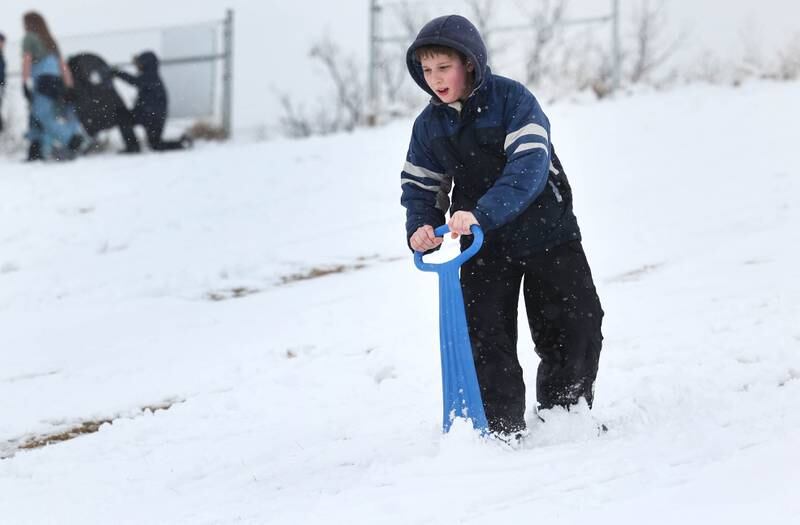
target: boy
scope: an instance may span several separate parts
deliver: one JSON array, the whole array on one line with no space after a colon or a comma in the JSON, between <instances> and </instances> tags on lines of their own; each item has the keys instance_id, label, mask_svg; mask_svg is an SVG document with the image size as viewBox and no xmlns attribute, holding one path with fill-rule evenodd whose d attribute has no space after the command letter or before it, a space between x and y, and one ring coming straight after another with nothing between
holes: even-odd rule
<instances>
[{"instance_id":1,"label":"boy","mask_svg":"<svg viewBox=\"0 0 800 525\"><path fill-rule=\"evenodd\" d=\"M516 352L517 332L517 307L522 284L530 330L540 359L537 377L537 399L540 410L577 405L581 397L591 406L602 340L601 329L602 311L582 246L580 232L572 207L572 191L551 143L549 122L532 94L520 83L492 74L487 64L486 48L476 28L465 18L455 15L439 17L426 24L407 51L407 66L414 81L433 98L415 121L401 181L403 206L407 209L407 240L413 251L435 250L443 240L434 237L433 228L443 223L448 206L451 214L448 224L454 235L470 236L470 225L479 223L485 234L484 248L461 268L461 281L475 363L490 431L519 439L525 431L525 385ZM462 249L471 242L462 236ZM452 184L452 206L448 198Z\"/></svg>"},{"instance_id":2,"label":"boy","mask_svg":"<svg viewBox=\"0 0 800 525\"><path fill-rule=\"evenodd\" d=\"M161 151L183 149L191 146L191 139L185 135L176 141L166 141L161 138L166 121L168 101L166 90L158 70L160 61L152 51L146 51L133 58L139 74L135 76L112 68L112 74L118 78L138 88L138 95L132 111L120 114L121 127L133 125L142 125L145 129L149 145L152 150ZM138 153L141 149L135 136L131 133L125 133L125 153Z\"/></svg>"}]
</instances>

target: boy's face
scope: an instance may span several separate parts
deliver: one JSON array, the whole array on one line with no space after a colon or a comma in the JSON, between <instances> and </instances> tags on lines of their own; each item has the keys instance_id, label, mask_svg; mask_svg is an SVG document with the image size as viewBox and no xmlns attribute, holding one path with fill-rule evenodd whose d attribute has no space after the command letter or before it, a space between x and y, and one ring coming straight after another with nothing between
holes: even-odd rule
<instances>
[{"instance_id":1,"label":"boy's face","mask_svg":"<svg viewBox=\"0 0 800 525\"><path fill-rule=\"evenodd\" d=\"M469 87L469 73L475 69L469 61L465 65L457 55L450 56L445 54L435 54L421 59L421 63L426 83L436 94L442 102L448 104L467 97Z\"/></svg>"}]
</instances>

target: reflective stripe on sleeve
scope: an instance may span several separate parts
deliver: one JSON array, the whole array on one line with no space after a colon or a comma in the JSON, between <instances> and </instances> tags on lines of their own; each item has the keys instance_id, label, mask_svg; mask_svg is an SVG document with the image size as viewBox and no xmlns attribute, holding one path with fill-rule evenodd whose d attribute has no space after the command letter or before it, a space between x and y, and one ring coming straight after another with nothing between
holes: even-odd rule
<instances>
[{"instance_id":1,"label":"reflective stripe on sleeve","mask_svg":"<svg viewBox=\"0 0 800 525\"><path fill-rule=\"evenodd\" d=\"M505 140L504 149L508 149L510 145L524 136L537 136L543 138L549 142L549 138L546 129L538 124L531 123L524 126L518 130L508 134Z\"/></svg>"},{"instance_id":2,"label":"reflective stripe on sleeve","mask_svg":"<svg viewBox=\"0 0 800 525\"><path fill-rule=\"evenodd\" d=\"M438 193L440 189L440 185L426 185L414 180L406 178L401 178L401 185L409 183L417 186L426 190Z\"/></svg>"},{"instance_id":3,"label":"reflective stripe on sleeve","mask_svg":"<svg viewBox=\"0 0 800 525\"><path fill-rule=\"evenodd\" d=\"M549 153L549 146L541 143L525 143L518 146L514 152L514 154L520 153L528 150L535 149L542 149Z\"/></svg>"},{"instance_id":4,"label":"reflective stripe on sleeve","mask_svg":"<svg viewBox=\"0 0 800 525\"><path fill-rule=\"evenodd\" d=\"M442 181L444 177L444 174L432 171L422 167L416 166L407 161L406 162L403 169L407 173L414 176L422 178L429 178L438 181Z\"/></svg>"}]
</instances>

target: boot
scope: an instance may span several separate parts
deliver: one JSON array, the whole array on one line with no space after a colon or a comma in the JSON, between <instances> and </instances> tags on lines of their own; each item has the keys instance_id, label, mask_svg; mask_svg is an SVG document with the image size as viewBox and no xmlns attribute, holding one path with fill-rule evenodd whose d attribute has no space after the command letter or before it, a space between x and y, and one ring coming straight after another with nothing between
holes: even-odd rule
<instances>
[{"instance_id":1,"label":"boot","mask_svg":"<svg viewBox=\"0 0 800 525\"><path fill-rule=\"evenodd\" d=\"M26 162L31 162L39 160L43 160L41 149L41 144L37 141L32 141L29 146Z\"/></svg>"},{"instance_id":2,"label":"boot","mask_svg":"<svg viewBox=\"0 0 800 525\"><path fill-rule=\"evenodd\" d=\"M84 142L84 138L79 134L76 134L71 137L68 143L68 149L72 152L77 154Z\"/></svg>"}]
</instances>

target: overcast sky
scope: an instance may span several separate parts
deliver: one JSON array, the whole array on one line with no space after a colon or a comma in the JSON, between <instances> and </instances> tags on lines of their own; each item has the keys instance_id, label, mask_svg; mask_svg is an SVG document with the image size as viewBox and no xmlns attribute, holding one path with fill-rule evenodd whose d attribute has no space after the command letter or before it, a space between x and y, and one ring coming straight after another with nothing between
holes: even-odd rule
<instances>
[{"instance_id":1,"label":"overcast sky","mask_svg":"<svg viewBox=\"0 0 800 525\"><path fill-rule=\"evenodd\" d=\"M28 9L38 9L45 15L55 36L194 22L223 17L226 7L234 8L236 17L235 108L235 127L250 128L274 120L279 110L274 92L283 91L311 99L320 95L325 79L308 57L308 49L315 39L326 34L365 62L367 44L368 0L305 0L301 1L255 0L204 0L198 1L172 0L43 0L27 2L23 0L0 1L0 30L14 41L21 36L21 15ZM666 0L670 21L670 32L686 31L687 35L682 54L688 57L698 56L705 48L723 56L734 56L741 51L743 36L748 33L768 54L787 42L792 34L800 32L800 1L790 0ZM596 11L606 4L601 0L572 0L574 14ZM528 3L524 0L496 0L515 6ZM641 0L621 0L627 10ZM11 69L18 69L15 57L7 56ZM443 5L432 0L428 5Z\"/></svg>"}]
</instances>

